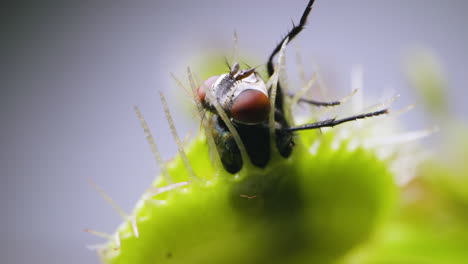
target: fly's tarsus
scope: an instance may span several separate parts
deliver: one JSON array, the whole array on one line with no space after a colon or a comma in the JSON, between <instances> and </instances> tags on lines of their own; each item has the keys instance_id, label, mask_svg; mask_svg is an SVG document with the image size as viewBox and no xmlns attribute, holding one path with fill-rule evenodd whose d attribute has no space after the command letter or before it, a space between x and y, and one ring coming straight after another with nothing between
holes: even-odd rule
<instances>
[{"instance_id":1,"label":"fly's tarsus","mask_svg":"<svg viewBox=\"0 0 468 264\"><path fill-rule=\"evenodd\" d=\"M300 97L299 102L302 102L310 104L317 106L326 106L324 107L332 106L336 106L341 104L341 102L337 101L325 102L312 100L310 99L301 98Z\"/></svg>"},{"instance_id":2,"label":"fly's tarsus","mask_svg":"<svg viewBox=\"0 0 468 264\"><path fill-rule=\"evenodd\" d=\"M359 119L363 119L377 116L386 114L390 113L388 109L384 109L382 110L368 113L356 115L340 119L333 118L322 121L317 122L300 126L286 128L278 129L280 130L291 131L289 132L297 131L315 129L323 128L324 127L333 127L347 122L354 121Z\"/></svg>"},{"instance_id":3,"label":"fly's tarsus","mask_svg":"<svg viewBox=\"0 0 468 264\"><path fill-rule=\"evenodd\" d=\"M300 22L297 26L293 22L293 27L288 33L279 43L275 48L271 54L268 60L267 67L268 73L271 77L274 71L273 59L275 55L279 52L284 41L288 38L290 42L296 36L303 30L306 23L307 23L307 19L312 9L312 5L314 4L315 0L310 0L307 5L301 17Z\"/></svg>"}]
</instances>

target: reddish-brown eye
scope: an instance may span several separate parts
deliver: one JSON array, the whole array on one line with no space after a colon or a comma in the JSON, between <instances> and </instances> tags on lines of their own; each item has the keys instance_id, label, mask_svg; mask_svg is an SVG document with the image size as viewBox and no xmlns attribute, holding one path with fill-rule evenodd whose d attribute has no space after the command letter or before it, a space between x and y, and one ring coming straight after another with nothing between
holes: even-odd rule
<instances>
[{"instance_id":1,"label":"reddish-brown eye","mask_svg":"<svg viewBox=\"0 0 468 264\"><path fill-rule=\"evenodd\" d=\"M236 97L234 101L230 110L231 117L235 120L241 123L250 124L257 124L267 120L270 109L270 101L267 95L257 90L250 89L242 92Z\"/></svg>"},{"instance_id":2,"label":"reddish-brown eye","mask_svg":"<svg viewBox=\"0 0 468 264\"><path fill-rule=\"evenodd\" d=\"M213 76L204 81L204 83L197 89L197 93L200 101L203 105L205 103L206 89L210 89L213 84L218 78L220 76Z\"/></svg>"}]
</instances>

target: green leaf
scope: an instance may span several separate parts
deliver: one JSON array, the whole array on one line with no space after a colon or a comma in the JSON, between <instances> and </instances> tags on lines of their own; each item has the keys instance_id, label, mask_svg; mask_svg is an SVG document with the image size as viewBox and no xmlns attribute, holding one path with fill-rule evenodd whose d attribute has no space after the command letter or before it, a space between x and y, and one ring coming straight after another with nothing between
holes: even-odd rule
<instances>
[{"instance_id":1,"label":"green leaf","mask_svg":"<svg viewBox=\"0 0 468 264\"><path fill-rule=\"evenodd\" d=\"M108 242L107 246L99 251L104 263L158 264L166 263L308 263L313 260L323 263L332 262L360 243L366 240L380 222L390 211L395 194L393 178L385 162L378 160L372 151L359 148L349 151L345 140L335 149L332 144L336 137L330 131L319 137L309 131L304 141L298 140L298 144L290 158L274 157L265 169L251 168L245 165L238 175L232 175L224 171L216 171L209 155L208 143L202 134L185 150L199 180L195 180L186 185L138 202L133 214L137 220L139 238L135 237L130 222L123 223L117 230L121 245L118 249L114 240ZM180 158L176 157L168 166L169 173L176 183L189 180L186 170ZM321 143L315 151L309 151L312 145L301 145L303 141ZM160 177L154 181L154 187L161 187L168 184Z\"/></svg>"}]
</instances>

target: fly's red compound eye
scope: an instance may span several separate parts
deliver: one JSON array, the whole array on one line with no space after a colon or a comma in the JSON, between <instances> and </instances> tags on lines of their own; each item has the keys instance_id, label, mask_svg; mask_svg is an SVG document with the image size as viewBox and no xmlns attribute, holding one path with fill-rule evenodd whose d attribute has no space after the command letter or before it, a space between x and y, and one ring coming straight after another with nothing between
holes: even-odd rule
<instances>
[{"instance_id":1,"label":"fly's red compound eye","mask_svg":"<svg viewBox=\"0 0 468 264\"><path fill-rule=\"evenodd\" d=\"M204 82L197 90L197 94L201 103L204 104L205 104L206 90L211 88L214 83L219 77L220 76L213 76L204 81Z\"/></svg>"},{"instance_id":2,"label":"fly's red compound eye","mask_svg":"<svg viewBox=\"0 0 468 264\"><path fill-rule=\"evenodd\" d=\"M254 125L266 121L270 110L270 103L267 90L265 84L255 71L254 68L247 70L239 71L239 65L235 63L230 72L219 76L213 76L206 80L197 90L197 94L204 108L215 114L218 114L210 101L206 98L207 92L212 92L220 106L232 120L238 123L249 125Z\"/></svg>"},{"instance_id":3,"label":"fly's red compound eye","mask_svg":"<svg viewBox=\"0 0 468 264\"><path fill-rule=\"evenodd\" d=\"M267 120L270 109L270 101L267 95L257 90L251 89L247 89L240 93L234 100L231 107L230 112L232 118L240 123L249 124L256 124L261 123Z\"/></svg>"}]
</instances>

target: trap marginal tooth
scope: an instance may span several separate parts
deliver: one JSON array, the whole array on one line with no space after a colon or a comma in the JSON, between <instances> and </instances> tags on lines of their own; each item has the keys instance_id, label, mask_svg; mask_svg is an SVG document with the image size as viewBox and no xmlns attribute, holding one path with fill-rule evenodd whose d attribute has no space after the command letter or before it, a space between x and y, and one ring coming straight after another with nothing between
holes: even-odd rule
<instances>
[{"instance_id":1,"label":"trap marginal tooth","mask_svg":"<svg viewBox=\"0 0 468 264\"><path fill-rule=\"evenodd\" d=\"M353 113L354 112L363 112L364 106L364 100L363 79L364 73L362 65L353 65L351 71L351 89L353 90L357 89L357 92L353 99L352 104Z\"/></svg>"},{"instance_id":2,"label":"trap marginal tooth","mask_svg":"<svg viewBox=\"0 0 468 264\"><path fill-rule=\"evenodd\" d=\"M145 194L144 200L145 199L149 199L154 196L162 193L170 191L175 189L189 184L190 183L192 182L188 181L183 181L185 182L180 182L176 183L161 187L151 187Z\"/></svg>"},{"instance_id":3,"label":"trap marginal tooth","mask_svg":"<svg viewBox=\"0 0 468 264\"><path fill-rule=\"evenodd\" d=\"M277 62L278 66L271 77L267 84L267 90L271 85L270 98L271 109L276 109L276 98L279 79L278 78L282 67L281 66L284 61L285 52L288 41L289 41L289 37L286 37L281 46L279 53L278 60ZM276 136L275 129L276 131L275 120L275 111L271 110L269 114L269 125L270 145L270 149L272 150L276 149Z\"/></svg>"},{"instance_id":4,"label":"trap marginal tooth","mask_svg":"<svg viewBox=\"0 0 468 264\"><path fill-rule=\"evenodd\" d=\"M86 228L88 229L84 229L83 231L98 237L108 239L110 240L113 239L113 236L110 234L104 232L98 231L92 229Z\"/></svg>"},{"instance_id":5,"label":"trap marginal tooth","mask_svg":"<svg viewBox=\"0 0 468 264\"><path fill-rule=\"evenodd\" d=\"M133 233L136 238L140 237L139 236L139 232L138 229L136 216L132 216L128 218L130 219L129 220L131 224Z\"/></svg>"},{"instance_id":6,"label":"trap marginal tooth","mask_svg":"<svg viewBox=\"0 0 468 264\"><path fill-rule=\"evenodd\" d=\"M392 115L393 117L397 117L410 111L412 110L417 106L414 104L412 104L405 107L402 109L394 111L392 111Z\"/></svg>"},{"instance_id":7,"label":"trap marginal tooth","mask_svg":"<svg viewBox=\"0 0 468 264\"><path fill-rule=\"evenodd\" d=\"M305 74L303 62L301 52L301 50L298 43L295 43L294 48L295 48L296 68L297 66L299 76L302 83L302 86L305 86L307 82L307 80Z\"/></svg>"},{"instance_id":8,"label":"trap marginal tooth","mask_svg":"<svg viewBox=\"0 0 468 264\"><path fill-rule=\"evenodd\" d=\"M378 109L387 108L396 100L401 96L398 94L397 94L388 99L383 102L376 104L373 105L365 108L365 112L368 112L375 111Z\"/></svg>"},{"instance_id":9,"label":"trap marginal tooth","mask_svg":"<svg viewBox=\"0 0 468 264\"><path fill-rule=\"evenodd\" d=\"M299 101L312 87L316 81L317 79L317 75L315 72L312 76L312 78L301 88L299 92L296 93L293 97L291 101L291 105L290 107L291 109L296 106Z\"/></svg>"},{"instance_id":10,"label":"trap marginal tooth","mask_svg":"<svg viewBox=\"0 0 468 264\"><path fill-rule=\"evenodd\" d=\"M116 246L116 248L114 248L115 250L119 249L121 245L121 241L119 232L116 232L115 236L114 234L114 239Z\"/></svg>"},{"instance_id":11,"label":"trap marginal tooth","mask_svg":"<svg viewBox=\"0 0 468 264\"><path fill-rule=\"evenodd\" d=\"M207 139L210 150L210 157L217 173L221 170L221 161L220 156L216 147L216 146L213 134L206 118L204 118L206 114L206 110L204 110L199 98L197 94L197 86L194 80L192 72L189 66L187 69L187 73L192 92L193 97L199 110L201 123L204 129L205 135ZM201 115L201 111L203 111L203 115Z\"/></svg>"},{"instance_id":12,"label":"trap marginal tooth","mask_svg":"<svg viewBox=\"0 0 468 264\"><path fill-rule=\"evenodd\" d=\"M347 95L340 100L339 99L340 104L342 104L348 101L354 96L358 93L359 89L355 88L357 89L354 89Z\"/></svg>"},{"instance_id":13,"label":"trap marginal tooth","mask_svg":"<svg viewBox=\"0 0 468 264\"><path fill-rule=\"evenodd\" d=\"M172 79L174 80L177 86L185 91L188 96L190 96L192 94L182 82L171 72L170 74Z\"/></svg>"},{"instance_id":14,"label":"trap marginal tooth","mask_svg":"<svg viewBox=\"0 0 468 264\"><path fill-rule=\"evenodd\" d=\"M86 248L91 251L97 251L101 250L106 249L107 245L108 244L103 243L102 244L98 244L86 245Z\"/></svg>"},{"instance_id":15,"label":"trap marginal tooth","mask_svg":"<svg viewBox=\"0 0 468 264\"><path fill-rule=\"evenodd\" d=\"M228 116L216 98L216 97L213 93L212 89L207 89L206 92L206 97L207 95L209 101L213 106L215 108L216 112L221 118L227 127L229 131L234 139L240 152L241 158L245 165L250 164L250 160L247 151L243 142L239 134Z\"/></svg>"},{"instance_id":16,"label":"trap marginal tooth","mask_svg":"<svg viewBox=\"0 0 468 264\"><path fill-rule=\"evenodd\" d=\"M439 130L437 127L433 127L435 128L407 132L405 133L398 134L384 138L363 141L365 142L365 146L369 148L376 147L381 147L391 145L402 144L416 141L422 139L431 135Z\"/></svg>"},{"instance_id":17,"label":"trap marginal tooth","mask_svg":"<svg viewBox=\"0 0 468 264\"><path fill-rule=\"evenodd\" d=\"M339 104L340 105L341 105L347 102L354 96L358 93L358 89L353 89L349 94L342 98L343 99L338 100ZM328 113L334 111L335 113L335 109L331 107L325 107L327 108L323 108L315 115L318 117L320 117ZM320 78L319 76L318 78Z\"/></svg>"},{"instance_id":18,"label":"trap marginal tooth","mask_svg":"<svg viewBox=\"0 0 468 264\"><path fill-rule=\"evenodd\" d=\"M106 200L117 213L121 216L124 221L131 221L135 217L128 214L106 193L93 181L90 179L88 179L89 182L98 193ZM138 231L136 228L136 218L133 227L133 229L135 236L138 236Z\"/></svg>"},{"instance_id":19,"label":"trap marginal tooth","mask_svg":"<svg viewBox=\"0 0 468 264\"><path fill-rule=\"evenodd\" d=\"M321 70L318 64L313 60L312 61L312 69L317 75L317 81L319 93L322 99L323 97L325 101L330 101L330 99L328 93L329 90L325 82L322 77L321 72Z\"/></svg>"},{"instance_id":20,"label":"trap marginal tooth","mask_svg":"<svg viewBox=\"0 0 468 264\"><path fill-rule=\"evenodd\" d=\"M128 215L113 199L96 184L92 179L88 179L88 181L93 188L99 193L114 210L115 211L121 216L124 221L126 221L127 220L129 216Z\"/></svg>"},{"instance_id":21,"label":"trap marginal tooth","mask_svg":"<svg viewBox=\"0 0 468 264\"><path fill-rule=\"evenodd\" d=\"M320 140L316 140L309 149L309 153L313 155L316 155L318 152L318 150L321 144Z\"/></svg>"},{"instance_id":22,"label":"trap marginal tooth","mask_svg":"<svg viewBox=\"0 0 468 264\"><path fill-rule=\"evenodd\" d=\"M232 57L232 61L235 62L239 61L239 47L238 34L236 30L234 30L233 33L233 39L234 43Z\"/></svg>"},{"instance_id":23,"label":"trap marginal tooth","mask_svg":"<svg viewBox=\"0 0 468 264\"><path fill-rule=\"evenodd\" d=\"M184 150L181 142L176 130L172 116L170 113L168 105L163 93L161 91L160 93L160 97L166 117L167 122L169 126L174 140L177 146L179 154L189 175L189 178L194 179L198 179L195 174L192 167L191 166Z\"/></svg>"},{"instance_id":24,"label":"trap marginal tooth","mask_svg":"<svg viewBox=\"0 0 468 264\"><path fill-rule=\"evenodd\" d=\"M162 158L162 157L158 149L153 136L152 135L151 131L138 107L135 104L134 109L134 110L140 122L142 128L143 128L147 141L151 148L154 158L160 169L163 176L168 183L172 183L172 180L169 174L168 174L166 165Z\"/></svg>"}]
</instances>

